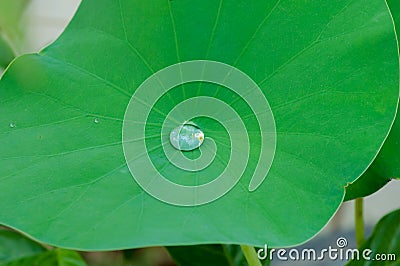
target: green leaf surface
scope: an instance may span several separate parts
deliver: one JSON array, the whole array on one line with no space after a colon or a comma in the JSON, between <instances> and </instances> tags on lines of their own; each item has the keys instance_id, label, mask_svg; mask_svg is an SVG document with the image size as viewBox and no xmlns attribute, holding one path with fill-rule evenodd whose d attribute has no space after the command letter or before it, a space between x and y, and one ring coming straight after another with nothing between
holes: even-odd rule
<instances>
[{"instance_id":1,"label":"green leaf surface","mask_svg":"<svg viewBox=\"0 0 400 266\"><path fill-rule=\"evenodd\" d=\"M363 175L353 183L346 188L346 193L345 200L350 200L361 197L365 197L377 191L388 183L392 178L400 178L400 120L398 114L389 135L378 155L371 165ZM394 21L397 36L400 36L400 1L396 0L388 0L387 2Z\"/></svg>"},{"instance_id":2,"label":"green leaf surface","mask_svg":"<svg viewBox=\"0 0 400 266\"><path fill-rule=\"evenodd\" d=\"M81 257L76 251L61 249L56 249L50 250L37 255L13 261L9 263L4 264L4 266L85 266L87 265Z\"/></svg>"},{"instance_id":3,"label":"green leaf surface","mask_svg":"<svg viewBox=\"0 0 400 266\"><path fill-rule=\"evenodd\" d=\"M400 210L395 211L390 213L383 217L377 224L374 229L372 234L361 247L360 250L371 249L369 250L373 251L366 255L366 257L362 256L360 251L360 260L354 260L347 264L349 266L360 266L364 265L373 266L377 265L378 266L386 265L391 266L400 265Z\"/></svg>"},{"instance_id":4,"label":"green leaf surface","mask_svg":"<svg viewBox=\"0 0 400 266\"><path fill-rule=\"evenodd\" d=\"M320 231L336 211L344 196L344 186L358 177L373 160L387 135L394 118L399 95L397 46L391 17L384 1L349 0L331 1L246 1L179 0L136 1L84 0L70 25L58 40L39 54L22 56L12 63L0 81L0 210L0 223L19 229L46 243L58 246L89 250L105 250L160 245L183 245L213 243L238 243L262 246L267 243L270 247L294 245L305 241ZM126 108L133 93L152 74L175 63L199 59L212 60L235 66L255 81L268 101L275 119L277 138L275 157L267 178L255 191L249 192L248 187L260 154L261 133L257 121L258 116L244 100L230 90L213 84L196 82L174 88L158 100L148 118L145 132L147 153L155 166L169 181L189 186L210 182L223 171L230 154L229 134L217 121L200 117L195 121L207 137L212 137L218 148L216 159L208 168L195 173L189 173L175 167L166 159L159 138L164 117L177 103L197 95L214 97L230 105L242 118L250 139L249 163L238 184L223 197L208 204L190 207L173 206L160 201L143 191L131 176L124 157L121 132ZM190 158L197 158L198 149L184 154ZM194 110L205 108L193 105Z\"/></svg>"},{"instance_id":5,"label":"green leaf surface","mask_svg":"<svg viewBox=\"0 0 400 266\"><path fill-rule=\"evenodd\" d=\"M15 56L14 53L8 43L0 36L0 68L6 68L6 67L12 60Z\"/></svg>"},{"instance_id":6,"label":"green leaf surface","mask_svg":"<svg viewBox=\"0 0 400 266\"><path fill-rule=\"evenodd\" d=\"M20 259L42 253L45 249L41 245L14 231L7 230L3 229L0 229L0 265L3 265L9 262L15 261Z\"/></svg>"},{"instance_id":7,"label":"green leaf surface","mask_svg":"<svg viewBox=\"0 0 400 266\"><path fill-rule=\"evenodd\" d=\"M24 236L17 232L3 229L0 229L0 266L67 266L85 266L86 264L78 253L75 251L60 249L47 250L40 244Z\"/></svg>"},{"instance_id":8,"label":"green leaf surface","mask_svg":"<svg viewBox=\"0 0 400 266\"><path fill-rule=\"evenodd\" d=\"M350 184L346 187L346 194L344 200L345 201L353 200L357 198L360 198L368 196L378 191L392 180L392 179L382 175L382 172L376 173L373 170L376 164L375 160L369 169L358 179L354 182ZM387 147L386 142L384 147ZM379 161L379 158L375 159Z\"/></svg>"}]
</instances>

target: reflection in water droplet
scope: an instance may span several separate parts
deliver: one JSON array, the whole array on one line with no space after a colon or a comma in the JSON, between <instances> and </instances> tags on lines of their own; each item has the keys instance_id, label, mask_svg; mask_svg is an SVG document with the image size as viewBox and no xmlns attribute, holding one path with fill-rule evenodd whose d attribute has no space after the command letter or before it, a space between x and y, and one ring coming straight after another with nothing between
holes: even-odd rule
<instances>
[{"instance_id":1,"label":"reflection in water droplet","mask_svg":"<svg viewBox=\"0 0 400 266\"><path fill-rule=\"evenodd\" d=\"M16 126L16 124L12 122L12 123L9 124L10 129L11 128L15 128Z\"/></svg>"},{"instance_id":2,"label":"reflection in water droplet","mask_svg":"<svg viewBox=\"0 0 400 266\"><path fill-rule=\"evenodd\" d=\"M186 123L173 129L170 134L170 141L173 147L179 150L184 151L188 151L193 150L201 146L204 140L204 134L199 128L192 124L188 123Z\"/></svg>"},{"instance_id":3,"label":"reflection in water droplet","mask_svg":"<svg viewBox=\"0 0 400 266\"><path fill-rule=\"evenodd\" d=\"M94 121L97 125L99 123L99 119L97 118L95 118Z\"/></svg>"}]
</instances>

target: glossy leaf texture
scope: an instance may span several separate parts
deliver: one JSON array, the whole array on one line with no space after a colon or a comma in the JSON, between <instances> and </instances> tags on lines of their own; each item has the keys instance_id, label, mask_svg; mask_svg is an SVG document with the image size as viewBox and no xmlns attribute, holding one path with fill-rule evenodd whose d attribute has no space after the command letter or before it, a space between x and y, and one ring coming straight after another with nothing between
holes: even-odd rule
<instances>
[{"instance_id":1,"label":"glossy leaf texture","mask_svg":"<svg viewBox=\"0 0 400 266\"><path fill-rule=\"evenodd\" d=\"M346 193L345 200L351 200L360 197L365 197L377 191L393 179L400 179L400 121L398 113L395 121L388 137L378 155L371 165L363 175L353 183L346 187ZM391 12L395 26L397 36L400 36L400 1L394 0L388 0L387 2Z\"/></svg>"},{"instance_id":2,"label":"glossy leaf texture","mask_svg":"<svg viewBox=\"0 0 400 266\"><path fill-rule=\"evenodd\" d=\"M160 245L184 245L214 243L238 243L270 247L295 245L305 241L318 233L336 211L344 196L344 186L358 177L373 160L387 135L394 118L399 95L397 46L391 17L384 1L349 0L331 1L248 1L176 0L138 1L84 0L71 23L59 39L39 54L22 56L12 63L0 82L0 191L0 222L22 231L43 242L58 246L88 250L105 250ZM166 204L145 193L132 178L124 158L121 135L124 114L131 96L142 82L155 72L175 63L199 59L213 60L234 66L248 75L258 84L271 107L276 122L277 146L274 161L266 179L256 191L249 192L248 187L260 153L260 130L257 124L257 116L246 102L230 90L212 84L196 82L176 87L158 100L148 118L145 141L151 161L170 181L189 186L207 182L223 171L230 153L229 135L215 120L200 118L196 122L207 137L213 137L218 148L216 159L208 168L193 175L174 168L165 157L158 138L165 115L178 103L196 95L214 97L230 105L241 117L251 139L249 163L238 184L222 198L208 204L194 207L183 207ZM186 153L188 157L196 158L198 150Z\"/></svg>"},{"instance_id":3,"label":"glossy leaf texture","mask_svg":"<svg viewBox=\"0 0 400 266\"><path fill-rule=\"evenodd\" d=\"M371 236L365 242L360 249L362 251L369 248L372 252L370 254L366 254L367 258L361 255L362 253L360 251L360 260L354 260L347 264L349 266L359 266L363 265L374 266L386 265L391 266L399 265L400 261L400 210L397 210L388 214L381 219L375 227Z\"/></svg>"}]
</instances>

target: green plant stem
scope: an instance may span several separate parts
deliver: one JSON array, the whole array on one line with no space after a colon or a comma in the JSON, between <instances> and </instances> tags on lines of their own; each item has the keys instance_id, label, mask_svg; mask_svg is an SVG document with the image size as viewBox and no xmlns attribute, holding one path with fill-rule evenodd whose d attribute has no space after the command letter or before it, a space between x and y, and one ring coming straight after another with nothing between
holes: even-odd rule
<instances>
[{"instance_id":1,"label":"green plant stem","mask_svg":"<svg viewBox=\"0 0 400 266\"><path fill-rule=\"evenodd\" d=\"M363 216L363 209L364 199L362 198L358 198L356 199L355 200L355 231L357 247L360 248L363 243L364 243L365 237L364 219Z\"/></svg>"},{"instance_id":2,"label":"green plant stem","mask_svg":"<svg viewBox=\"0 0 400 266\"><path fill-rule=\"evenodd\" d=\"M249 266L262 266L261 262L259 261L258 256L254 248L255 247L244 245L240 245L240 246L247 261Z\"/></svg>"}]
</instances>

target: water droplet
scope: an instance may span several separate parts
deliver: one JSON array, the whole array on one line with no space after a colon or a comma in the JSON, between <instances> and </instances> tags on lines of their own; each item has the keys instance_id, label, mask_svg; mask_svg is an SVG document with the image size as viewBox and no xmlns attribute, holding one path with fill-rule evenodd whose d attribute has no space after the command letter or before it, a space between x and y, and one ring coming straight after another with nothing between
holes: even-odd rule
<instances>
[{"instance_id":1,"label":"water droplet","mask_svg":"<svg viewBox=\"0 0 400 266\"><path fill-rule=\"evenodd\" d=\"M196 126L190 123L186 123L184 124L179 126L172 130L170 134L170 141L173 147L179 150L184 151L188 151L193 150L201 146L204 140L204 133Z\"/></svg>"},{"instance_id":2,"label":"water droplet","mask_svg":"<svg viewBox=\"0 0 400 266\"><path fill-rule=\"evenodd\" d=\"M95 118L94 121L97 125L99 123L99 119L97 118Z\"/></svg>"},{"instance_id":3,"label":"water droplet","mask_svg":"<svg viewBox=\"0 0 400 266\"><path fill-rule=\"evenodd\" d=\"M16 126L16 124L12 122L12 123L9 124L10 129L11 128L15 128Z\"/></svg>"}]
</instances>

